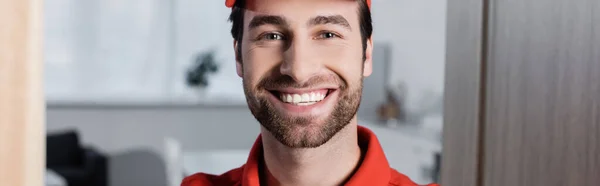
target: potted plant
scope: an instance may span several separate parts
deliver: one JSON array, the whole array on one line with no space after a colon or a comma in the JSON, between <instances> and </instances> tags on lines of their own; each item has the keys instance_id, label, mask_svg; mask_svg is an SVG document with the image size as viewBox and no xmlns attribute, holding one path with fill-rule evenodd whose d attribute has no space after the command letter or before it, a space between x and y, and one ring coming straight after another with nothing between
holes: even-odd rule
<instances>
[{"instance_id":1,"label":"potted plant","mask_svg":"<svg viewBox=\"0 0 600 186\"><path fill-rule=\"evenodd\" d=\"M186 84L191 87L199 91L200 96L204 96L205 89L209 86L210 82L210 76L208 75L218 72L219 68L219 63L215 59L215 51L207 51L209 52L200 53L196 56L190 69L188 69L186 76Z\"/></svg>"}]
</instances>

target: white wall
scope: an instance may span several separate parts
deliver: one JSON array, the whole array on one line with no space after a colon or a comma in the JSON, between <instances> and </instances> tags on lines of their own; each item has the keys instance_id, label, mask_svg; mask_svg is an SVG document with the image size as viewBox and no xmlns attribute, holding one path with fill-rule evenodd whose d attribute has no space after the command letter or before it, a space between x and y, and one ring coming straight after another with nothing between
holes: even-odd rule
<instances>
[{"instance_id":1,"label":"white wall","mask_svg":"<svg viewBox=\"0 0 600 186\"><path fill-rule=\"evenodd\" d=\"M417 109L419 105L427 97L422 97L425 93L432 92L438 95L442 95L444 86L445 50L446 0L373 0L372 5L372 11L374 30L374 45L383 42L388 42L392 44L393 50L390 72L390 83L395 84L395 83L404 82L408 91L407 104L408 109Z\"/></svg>"},{"instance_id":2,"label":"white wall","mask_svg":"<svg viewBox=\"0 0 600 186\"><path fill-rule=\"evenodd\" d=\"M50 0L44 1L45 35L45 81L47 98L53 100L75 100L124 99L135 99L164 97L168 92L168 83L164 77L168 75L170 57L169 10L167 1L157 0L88 0L84 1L72 0Z\"/></svg>"}]
</instances>

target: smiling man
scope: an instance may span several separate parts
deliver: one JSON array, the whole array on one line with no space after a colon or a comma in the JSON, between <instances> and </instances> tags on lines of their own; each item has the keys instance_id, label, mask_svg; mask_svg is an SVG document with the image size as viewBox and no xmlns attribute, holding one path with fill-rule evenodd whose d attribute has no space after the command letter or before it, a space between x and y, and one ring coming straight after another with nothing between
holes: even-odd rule
<instances>
[{"instance_id":1,"label":"smiling man","mask_svg":"<svg viewBox=\"0 0 600 186\"><path fill-rule=\"evenodd\" d=\"M373 44L371 38L372 30L369 0L226 0L226 6L233 8L229 19L232 23L233 48L236 55L237 74L242 78L247 103L252 113L261 125L261 133L253 146L246 164L221 175L213 175L198 173L184 179L181 186L213 186L240 185L247 186L270 185L305 185L309 186L328 185L377 186L391 185L400 186L416 186L410 179L390 167L375 135L369 130L358 125L356 114L359 106L362 90L362 79L372 74L372 54Z\"/></svg>"}]
</instances>

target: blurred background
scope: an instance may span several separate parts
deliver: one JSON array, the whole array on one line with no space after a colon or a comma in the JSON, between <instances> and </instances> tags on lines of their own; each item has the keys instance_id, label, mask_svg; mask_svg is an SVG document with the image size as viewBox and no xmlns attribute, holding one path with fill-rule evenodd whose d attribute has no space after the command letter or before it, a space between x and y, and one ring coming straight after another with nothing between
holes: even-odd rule
<instances>
[{"instance_id":1,"label":"blurred background","mask_svg":"<svg viewBox=\"0 0 600 186\"><path fill-rule=\"evenodd\" d=\"M45 30L45 74L44 78L47 107L47 162L46 185L74 185L121 186L142 185L171 186L178 185L183 177L200 171L219 174L243 164L250 148L259 133L259 125L247 108L240 78L236 75L234 54L230 32L231 25L227 20L230 11L222 1L184 0L46 0L44 8ZM372 11L374 30L374 74L365 79L362 102L359 111L359 124L372 129L378 136L391 166L421 184L437 181L441 148L442 114L445 48L446 0L373 0Z\"/></svg>"}]
</instances>

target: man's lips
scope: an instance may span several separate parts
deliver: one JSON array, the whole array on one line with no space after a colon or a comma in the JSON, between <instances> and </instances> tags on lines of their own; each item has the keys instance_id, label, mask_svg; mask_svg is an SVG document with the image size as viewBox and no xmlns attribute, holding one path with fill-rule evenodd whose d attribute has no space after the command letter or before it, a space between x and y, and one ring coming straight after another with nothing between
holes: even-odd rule
<instances>
[{"instance_id":1,"label":"man's lips","mask_svg":"<svg viewBox=\"0 0 600 186\"><path fill-rule=\"evenodd\" d=\"M268 91L276 97L282 102L289 104L300 105L311 105L321 101L327 96L329 92L336 89L321 88L313 89L296 89L289 88L285 89L281 89Z\"/></svg>"}]
</instances>

